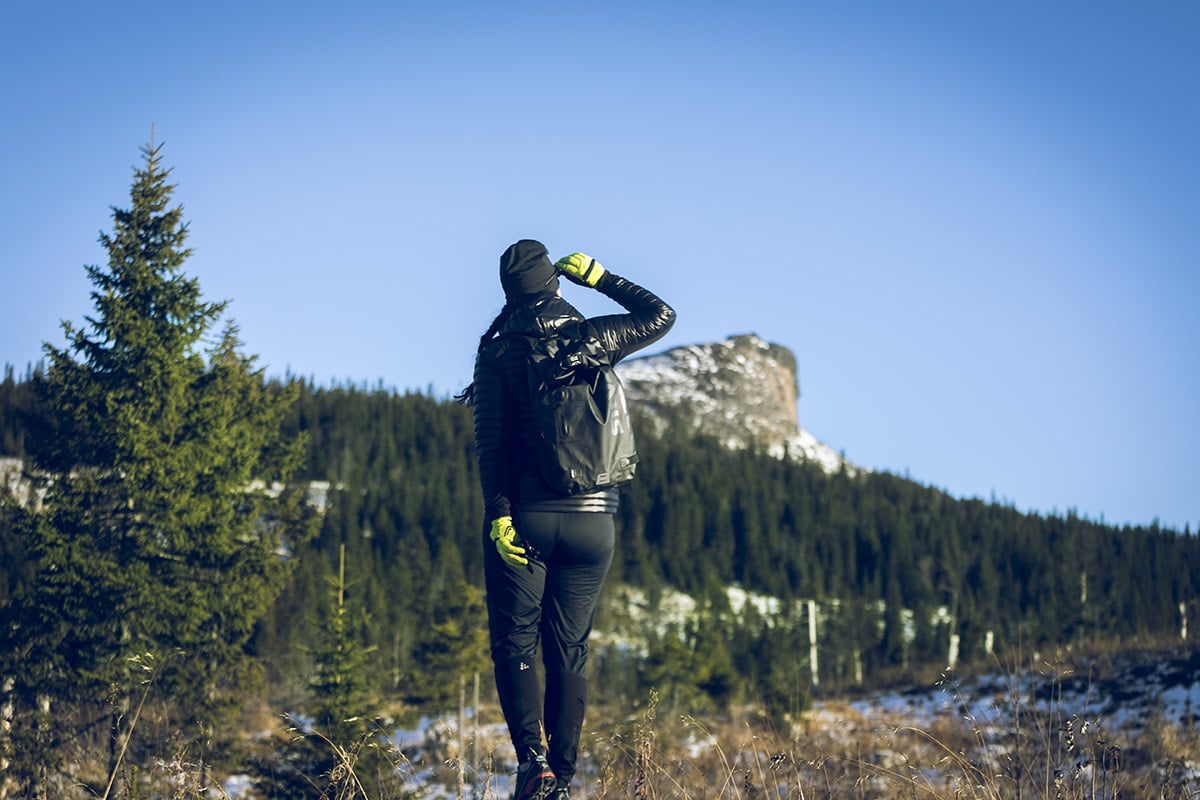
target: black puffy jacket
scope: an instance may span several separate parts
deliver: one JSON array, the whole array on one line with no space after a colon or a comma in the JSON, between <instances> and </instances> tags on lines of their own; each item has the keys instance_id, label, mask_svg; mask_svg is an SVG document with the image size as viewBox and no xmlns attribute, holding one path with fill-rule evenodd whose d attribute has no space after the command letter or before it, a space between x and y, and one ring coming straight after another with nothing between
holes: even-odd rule
<instances>
[{"instance_id":1,"label":"black puffy jacket","mask_svg":"<svg viewBox=\"0 0 1200 800\"><path fill-rule=\"evenodd\" d=\"M473 399L475 443L487 520L513 515L514 509L554 511L583 511L616 512L618 495L611 488L569 497L550 488L541 477L534 445L532 406L525 374L526 348L513 345L521 339L502 335L515 332L543 338L569 323L583 320L581 313L558 295L547 294L532 297L512 312L497 336L480 350L475 362ZM624 307L628 313L599 316L586 320L615 363L663 337L675 322L675 311L651 292L610 272L604 274L595 288Z\"/></svg>"}]
</instances>

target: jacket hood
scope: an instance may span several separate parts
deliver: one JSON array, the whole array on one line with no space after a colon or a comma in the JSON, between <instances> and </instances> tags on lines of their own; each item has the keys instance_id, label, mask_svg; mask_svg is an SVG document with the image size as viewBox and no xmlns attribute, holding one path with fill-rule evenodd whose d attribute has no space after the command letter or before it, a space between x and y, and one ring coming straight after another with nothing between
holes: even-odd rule
<instances>
[{"instance_id":1,"label":"jacket hood","mask_svg":"<svg viewBox=\"0 0 1200 800\"><path fill-rule=\"evenodd\" d=\"M571 323L585 321L583 315L563 298L555 295L534 298L516 308L502 328L500 333L515 333L541 337L554 332Z\"/></svg>"}]
</instances>

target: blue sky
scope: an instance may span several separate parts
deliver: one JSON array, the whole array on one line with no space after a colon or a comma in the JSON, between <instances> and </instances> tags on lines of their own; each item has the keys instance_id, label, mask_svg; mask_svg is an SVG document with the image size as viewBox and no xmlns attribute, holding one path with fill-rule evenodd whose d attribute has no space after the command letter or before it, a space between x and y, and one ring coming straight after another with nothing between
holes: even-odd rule
<instances>
[{"instance_id":1,"label":"blue sky","mask_svg":"<svg viewBox=\"0 0 1200 800\"><path fill-rule=\"evenodd\" d=\"M272 373L452 393L469 379L475 342L502 302L495 271L499 253L516 238L541 238L555 256L582 249L671 302L680 319L661 349L752 332L795 351L801 371L800 423L860 465L901 473L964 497L996 498L1029 512L1077 514L1110 522L1200 528L1200 327L1200 7L1192 3L475 3L47 3L7 6L0 32L0 238L0 361L23 371L45 342L64 343L58 324L92 312L83 265L106 263L97 234L111 229L110 205L127 206L130 178L153 126L189 222L194 255L187 265L209 299L228 299L246 345ZM613 307L569 285L566 295L589 314Z\"/></svg>"}]
</instances>

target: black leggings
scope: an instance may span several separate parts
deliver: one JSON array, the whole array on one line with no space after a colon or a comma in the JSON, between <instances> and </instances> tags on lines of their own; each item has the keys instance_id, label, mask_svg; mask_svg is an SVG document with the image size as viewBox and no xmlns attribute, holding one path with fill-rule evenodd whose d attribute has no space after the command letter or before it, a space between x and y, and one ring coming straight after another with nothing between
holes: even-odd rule
<instances>
[{"instance_id":1,"label":"black leggings","mask_svg":"<svg viewBox=\"0 0 1200 800\"><path fill-rule=\"evenodd\" d=\"M544 721L549 746L548 759L558 778L569 781L573 774L587 696L587 639L591 632L600 591L614 553L614 520L611 514L591 512L523 512L513 516L518 540L527 548L528 566L515 567L504 564L489 538L490 522L484 532L485 567L491 648L500 700L519 760L541 751L541 725ZM534 667L540 641L546 677L546 692L543 699Z\"/></svg>"}]
</instances>

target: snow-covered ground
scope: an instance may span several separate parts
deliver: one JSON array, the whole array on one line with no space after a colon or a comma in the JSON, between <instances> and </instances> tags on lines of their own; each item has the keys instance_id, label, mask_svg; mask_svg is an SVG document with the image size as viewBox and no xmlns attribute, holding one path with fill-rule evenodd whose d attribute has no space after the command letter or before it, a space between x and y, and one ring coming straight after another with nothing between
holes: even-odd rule
<instances>
[{"instance_id":1,"label":"snow-covered ground","mask_svg":"<svg viewBox=\"0 0 1200 800\"><path fill-rule=\"evenodd\" d=\"M943 731L952 726L974 743L975 759L1000 772L1018 749L1035 754L1046 764L1058 758L1063 780L1086 780L1097 763L1109 754L1119 763L1122 753L1149 752L1158 763L1142 763L1140 769L1155 771L1157 781L1192 787L1200 798L1200 758L1194 745L1200 732L1200 654L1199 650L1152 657L1121 657L1115 662L1073 671L1043 663L1039 668L981 674L957 679L950 675L934 686L876 693L849 703L816 703L809 716L820 729L841 731L844 735L905 730ZM1163 761L1163 742L1188 742L1173 757Z\"/></svg>"},{"instance_id":2,"label":"snow-covered ground","mask_svg":"<svg viewBox=\"0 0 1200 800\"><path fill-rule=\"evenodd\" d=\"M1085 671L1044 664L1038 670L1024 669L1014 674L986 673L960 679L947 678L934 687L876 694L850 703L849 707L865 718L886 721L906 720L910 725L925 726L948 714L981 725L1009 725L1022 711L1072 717L1101 726L1116 736L1135 739L1148 724L1161 724L1189 729L1200 727L1200 651L1148 663L1130 659Z\"/></svg>"}]
</instances>

